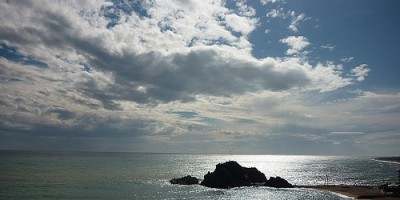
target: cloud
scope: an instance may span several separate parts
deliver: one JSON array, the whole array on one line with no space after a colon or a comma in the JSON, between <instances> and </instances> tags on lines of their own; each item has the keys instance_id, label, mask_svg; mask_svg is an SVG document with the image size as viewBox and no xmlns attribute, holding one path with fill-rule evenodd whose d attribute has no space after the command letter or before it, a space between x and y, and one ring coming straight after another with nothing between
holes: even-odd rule
<instances>
[{"instance_id":1,"label":"cloud","mask_svg":"<svg viewBox=\"0 0 400 200\"><path fill-rule=\"evenodd\" d=\"M294 59L285 61L268 58L259 61L248 54L252 47L245 37L255 29L257 20L249 7L239 4L242 9L241 16L219 4L211 8L209 3L179 4L161 1L142 6L146 13L146 17L141 16L134 10L127 12L120 12L119 20L109 28L109 18L101 15L107 9L119 9L115 5L93 1L82 7L70 3L63 5L41 4L34 2L3 3L6 12L19 26L7 22L1 28L2 41L16 48L21 54L34 57L46 63L53 71L77 73L82 71L89 75L75 84L75 89L83 95L98 100L108 109L119 109L117 101L131 101L146 104L180 101L185 102L195 100L196 95L231 96L264 90L278 91L298 88L323 90L324 85L316 85L311 75L324 66L314 68L308 64ZM304 36L292 36L281 40L292 48L287 51L288 55L299 53L310 44ZM16 17L13 10L25 13L23 17ZM345 80L339 76L334 76L339 83ZM46 9L46 6L54 9L49 9L45 12L34 11ZM324 82L324 77L319 77L318 82ZM229 30L241 33L236 35ZM72 77L69 81L76 82ZM89 66L90 70L84 70Z\"/></svg>"},{"instance_id":2,"label":"cloud","mask_svg":"<svg viewBox=\"0 0 400 200\"><path fill-rule=\"evenodd\" d=\"M292 10L285 12L285 9L282 7L278 8L275 8L270 10L266 15L267 18L276 18L285 19L289 18L290 19L289 29L294 32L299 32L298 27L300 24L302 22L310 19L310 17L306 17L305 13L302 13L298 15L296 15L296 12Z\"/></svg>"},{"instance_id":3,"label":"cloud","mask_svg":"<svg viewBox=\"0 0 400 200\"><path fill-rule=\"evenodd\" d=\"M283 8L278 8L280 9L273 9L265 15L268 17L275 18L279 17L282 18L286 18L287 16L287 14L285 13Z\"/></svg>"},{"instance_id":4,"label":"cloud","mask_svg":"<svg viewBox=\"0 0 400 200\"><path fill-rule=\"evenodd\" d=\"M352 61L354 58L355 57L344 57L346 58L341 58L340 61L345 62L347 63Z\"/></svg>"},{"instance_id":5,"label":"cloud","mask_svg":"<svg viewBox=\"0 0 400 200\"><path fill-rule=\"evenodd\" d=\"M356 135L365 134L362 132L331 132L331 134L336 135Z\"/></svg>"},{"instance_id":6,"label":"cloud","mask_svg":"<svg viewBox=\"0 0 400 200\"><path fill-rule=\"evenodd\" d=\"M257 24L257 19L251 19L243 18L235 14L229 14L225 16L225 21L228 27L232 28L233 31L243 33L241 34L247 35L254 30L255 26L256 22Z\"/></svg>"},{"instance_id":7,"label":"cloud","mask_svg":"<svg viewBox=\"0 0 400 200\"><path fill-rule=\"evenodd\" d=\"M332 51L336 48L335 47L334 45L326 44L327 45L322 45L321 48L326 49L330 50L328 51Z\"/></svg>"},{"instance_id":8,"label":"cloud","mask_svg":"<svg viewBox=\"0 0 400 200\"><path fill-rule=\"evenodd\" d=\"M400 113L399 105L398 93L388 94L380 94L364 91L355 96L351 95L344 99L336 99L337 95L332 99L329 95L299 94L282 93L276 94L270 94L266 93L243 99L239 103L249 109L253 116L259 116L261 124L263 120L270 123L264 123L264 129L266 132L281 133L280 135L301 135L309 140L321 143L339 141L343 144L352 146L357 140L360 144L358 151L368 150L370 145L376 145L380 143L389 145L391 143L385 139L397 134L396 130L400 127L395 121L396 116ZM380 134L386 135L382 138L371 139ZM313 118L307 118L304 113L314 116Z\"/></svg>"},{"instance_id":9,"label":"cloud","mask_svg":"<svg viewBox=\"0 0 400 200\"><path fill-rule=\"evenodd\" d=\"M284 2L284 0L260 0L260 2L262 5L266 5L271 3L272 4L280 2Z\"/></svg>"},{"instance_id":10,"label":"cloud","mask_svg":"<svg viewBox=\"0 0 400 200\"><path fill-rule=\"evenodd\" d=\"M298 32L298 27L300 23L301 22L306 20L309 18L306 18L304 13L300 14L296 16L295 12L291 10L290 15L292 18L291 22L289 26L289 29L295 32Z\"/></svg>"},{"instance_id":11,"label":"cloud","mask_svg":"<svg viewBox=\"0 0 400 200\"><path fill-rule=\"evenodd\" d=\"M246 16L251 17L256 15L256 10L252 7L248 5L246 5L246 1L244 0L240 1L237 1L236 4L237 7L240 15L242 16Z\"/></svg>"},{"instance_id":12,"label":"cloud","mask_svg":"<svg viewBox=\"0 0 400 200\"><path fill-rule=\"evenodd\" d=\"M121 110L120 101L132 101L137 103L154 105L176 101L185 102L193 101L200 95L222 96L227 97L265 90L280 91L298 89L329 91L351 84L348 79L340 76L339 69L331 66L318 65L314 67L307 63L296 59L283 60L270 58L258 60L249 55L248 50L251 46L245 38L254 29L256 20L249 7L239 4L246 16L235 14L221 5L209 10L209 3L177 4L163 1L143 6L148 16L143 18L135 11L119 13L126 21L118 21L109 28L109 18L101 15L104 9L118 9L107 3L88 2L88 7L79 7L73 3L61 6L49 4L39 5L39 3L26 1L19 4L3 3L10 17L14 17L12 21L18 22L19 26L9 23L4 24L0 32L4 36L2 41L15 47L23 55L33 56L49 65L51 73L43 78L50 79L59 79L69 83L76 93L74 102L86 102L87 106L97 107L99 103L105 108L111 110ZM310 44L304 36L291 36L280 41L289 45L288 55L297 54ZM25 17L15 16L11 10L18 10L25 13ZM46 12L33 12L46 6L53 8ZM242 21L247 25L235 26L231 25ZM77 73L83 78L79 79L68 73ZM18 74L12 74L8 78L18 79ZM242 34L235 36L229 29L239 32ZM66 72L70 78L63 80ZM84 14L91 12L97 13L93 15ZM199 10L207 10L207 15ZM9 32L19 33L9 35ZM4 65L11 65L9 61Z\"/></svg>"},{"instance_id":13,"label":"cloud","mask_svg":"<svg viewBox=\"0 0 400 200\"><path fill-rule=\"evenodd\" d=\"M357 81L363 81L368 74L371 70L372 69L368 68L368 65L364 64L362 64L352 69L351 72L353 75L353 76L357 77Z\"/></svg>"},{"instance_id":14,"label":"cloud","mask_svg":"<svg viewBox=\"0 0 400 200\"><path fill-rule=\"evenodd\" d=\"M252 55L253 47L250 35L260 26L255 10L241 1L235 4L235 9L229 7L222 1L133 1L120 5L116 2L102 1L59 1L55 2L27 1L2 1L0 7L0 16L3 22L0 26L1 49L12 49L14 54L46 64L47 67L39 67L35 64L8 57L0 57L0 80L2 91L0 95L0 137L9 139L1 141L16 142L18 137L55 139L59 142L73 138L94 145L106 145L108 141L121 141L131 150L136 150L135 144L154 151L164 145L192 145L199 152L203 146L212 149L219 142L250 144L259 138L279 138L272 141L283 141L295 138L299 142L311 143L315 141L332 142L329 133L343 130L350 132L365 132L361 135L354 135L361 143L369 135L368 128L377 132L384 131L370 123L388 114L398 103L393 96L362 92L352 95L358 98L339 101L329 101L324 99L368 75L369 67L361 65L351 70L351 74L343 74L343 67L332 62L312 62L300 56L311 44L305 36L290 36L279 41L289 47L285 56L257 58ZM383 106L375 111L368 110L369 116L362 115L361 105L371 107L373 99ZM293 25L297 31L298 23L305 20L305 15L293 14ZM397 126L379 120L379 125L384 125L393 131ZM367 123L356 116L363 116ZM365 125L364 129L353 124ZM373 94L382 97L374 99ZM338 130L338 123L343 129Z\"/></svg>"},{"instance_id":15,"label":"cloud","mask_svg":"<svg viewBox=\"0 0 400 200\"><path fill-rule=\"evenodd\" d=\"M64 120L73 119L75 117L75 113L72 112L62 107L58 106L50 106L47 111L48 115L49 114L55 113L59 119Z\"/></svg>"},{"instance_id":16,"label":"cloud","mask_svg":"<svg viewBox=\"0 0 400 200\"><path fill-rule=\"evenodd\" d=\"M280 40L280 42L286 44L290 47L286 52L287 55L291 55L300 53L302 50L311 44L306 37L302 36L290 36L286 38Z\"/></svg>"},{"instance_id":17,"label":"cloud","mask_svg":"<svg viewBox=\"0 0 400 200\"><path fill-rule=\"evenodd\" d=\"M257 19L252 17L253 14L239 15L225 8L223 4L211 8L209 3L178 4L171 2L158 1L145 7L148 17L141 17L136 11L124 16L127 22L119 22L109 29L107 18L100 16L103 4L95 5L93 13L98 9L98 15L81 15L89 11L74 5L57 6L57 10L32 14L34 9L45 9L32 2L32 6L8 4L4 6L11 10L22 10L29 18L14 18L21 25L17 27L7 23L3 32L3 41L12 44L22 52L35 52L34 56L40 58L53 68L62 67L57 70L80 71L86 66L90 66L92 75L97 70L99 79L101 73L109 73L108 81L100 83L98 79L86 78L76 85L77 91L101 102L106 109L120 109L117 101L132 101L144 104L156 104L174 101L186 102L195 100L197 95L228 96L237 95L264 90L279 91L299 88L326 91L336 88L324 89L325 83L333 80L323 80L325 75L316 80L309 75L319 73L320 67L314 68L296 59L285 61L270 59L257 60L248 53L252 46L245 37L255 28ZM280 41L289 45L288 55L297 54L310 44L304 36L291 36ZM335 77L341 88L349 83L341 77L336 75L325 78ZM20 32L17 37L4 35L6 31ZM65 12L65 7L77 12ZM252 10L240 4L243 10ZM230 29L241 34L234 35ZM207 16L201 11L207 10ZM24 31L32 28L36 31ZM27 38L35 38L27 42ZM317 81L324 84L316 85ZM38 49L41 45L47 47Z\"/></svg>"}]
</instances>

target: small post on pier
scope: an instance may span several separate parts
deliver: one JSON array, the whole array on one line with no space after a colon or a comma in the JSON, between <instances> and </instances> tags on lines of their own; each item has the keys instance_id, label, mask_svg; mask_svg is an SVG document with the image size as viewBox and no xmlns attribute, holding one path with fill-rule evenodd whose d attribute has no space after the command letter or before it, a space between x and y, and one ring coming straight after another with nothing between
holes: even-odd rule
<instances>
[{"instance_id":1,"label":"small post on pier","mask_svg":"<svg viewBox=\"0 0 400 200\"><path fill-rule=\"evenodd\" d=\"M327 173L325 177L327 179L325 181L326 185L329 185L329 179Z\"/></svg>"},{"instance_id":2,"label":"small post on pier","mask_svg":"<svg viewBox=\"0 0 400 200\"><path fill-rule=\"evenodd\" d=\"M397 172L399 173L398 176L398 182L396 183L400 184L400 169L398 169Z\"/></svg>"}]
</instances>

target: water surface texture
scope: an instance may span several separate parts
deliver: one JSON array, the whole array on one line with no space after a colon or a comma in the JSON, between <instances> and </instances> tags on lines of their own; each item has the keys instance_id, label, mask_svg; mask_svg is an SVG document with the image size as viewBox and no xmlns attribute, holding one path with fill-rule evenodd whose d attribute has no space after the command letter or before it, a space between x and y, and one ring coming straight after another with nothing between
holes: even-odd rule
<instances>
[{"instance_id":1,"label":"water surface texture","mask_svg":"<svg viewBox=\"0 0 400 200\"><path fill-rule=\"evenodd\" d=\"M350 184L374 185L389 181L395 181L399 164L393 163L376 161L368 158L322 156L292 156L258 155L214 155L192 154L155 154L133 153L98 153L76 152L43 152L21 151L0 151L0 199L273 199L346 199L346 197L327 192L299 188L291 189L279 189L264 187L244 187L227 190L223 189L212 189L197 185L187 186L171 185L168 181L173 178L189 175L201 178L209 171L213 171L217 163L234 160L247 167L256 167L268 176L281 176L296 185L311 185L324 184L327 176L330 184Z\"/></svg>"}]
</instances>

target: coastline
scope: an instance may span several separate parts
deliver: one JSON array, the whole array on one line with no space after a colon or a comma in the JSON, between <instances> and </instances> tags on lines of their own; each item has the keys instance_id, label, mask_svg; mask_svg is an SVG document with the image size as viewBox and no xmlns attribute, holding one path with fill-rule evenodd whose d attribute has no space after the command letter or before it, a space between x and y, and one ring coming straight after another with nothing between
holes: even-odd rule
<instances>
[{"instance_id":1,"label":"coastline","mask_svg":"<svg viewBox=\"0 0 400 200\"><path fill-rule=\"evenodd\" d=\"M385 162L395 163L399 164L400 162L400 157L379 157L375 158L372 158L375 160Z\"/></svg>"},{"instance_id":2,"label":"coastline","mask_svg":"<svg viewBox=\"0 0 400 200\"><path fill-rule=\"evenodd\" d=\"M399 200L400 198L400 197L396 197L386 196L384 194L380 193L377 187L375 186L359 186L339 185L317 185L313 186L298 186L296 187L303 188L308 188L318 190L327 191L344 195L356 199L367 199L386 200Z\"/></svg>"}]
</instances>

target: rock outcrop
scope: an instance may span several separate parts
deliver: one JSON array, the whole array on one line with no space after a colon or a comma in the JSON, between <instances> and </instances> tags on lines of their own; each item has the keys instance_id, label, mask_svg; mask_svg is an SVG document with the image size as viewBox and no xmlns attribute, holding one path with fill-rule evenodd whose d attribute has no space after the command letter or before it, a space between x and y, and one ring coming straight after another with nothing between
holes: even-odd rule
<instances>
[{"instance_id":1,"label":"rock outcrop","mask_svg":"<svg viewBox=\"0 0 400 200\"><path fill-rule=\"evenodd\" d=\"M265 182L264 186L279 188L293 188L295 187L286 180L278 176L277 177L273 178L275 177L270 177L270 179L269 180Z\"/></svg>"},{"instance_id":2,"label":"rock outcrop","mask_svg":"<svg viewBox=\"0 0 400 200\"><path fill-rule=\"evenodd\" d=\"M189 175L184 177L171 179L170 182L171 184L188 185L198 184L199 182L199 180L195 177L193 177Z\"/></svg>"},{"instance_id":3,"label":"rock outcrop","mask_svg":"<svg viewBox=\"0 0 400 200\"><path fill-rule=\"evenodd\" d=\"M229 188L255 185L259 183L263 183L267 181L267 180L264 174L255 168L249 168L243 167L234 161L229 161L224 163L216 165L216 169L212 172L208 172L204 177L204 179L201 183L201 185L213 188Z\"/></svg>"},{"instance_id":4,"label":"rock outcrop","mask_svg":"<svg viewBox=\"0 0 400 200\"><path fill-rule=\"evenodd\" d=\"M250 186L256 185L259 186L265 186L279 188L293 188L294 186L284 179L278 176L276 177L272 177L268 180L265 175L256 168L252 167L252 168L243 167L235 161L228 161L228 162L217 164L215 170L204 175L204 180L200 184L207 187L216 188L221 188L226 189L235 187ZM189 185L198 184L200 180L195 177L189 176L184 177L171 179L170 182L172 184Z\"/></svg>"}]
</instances>

